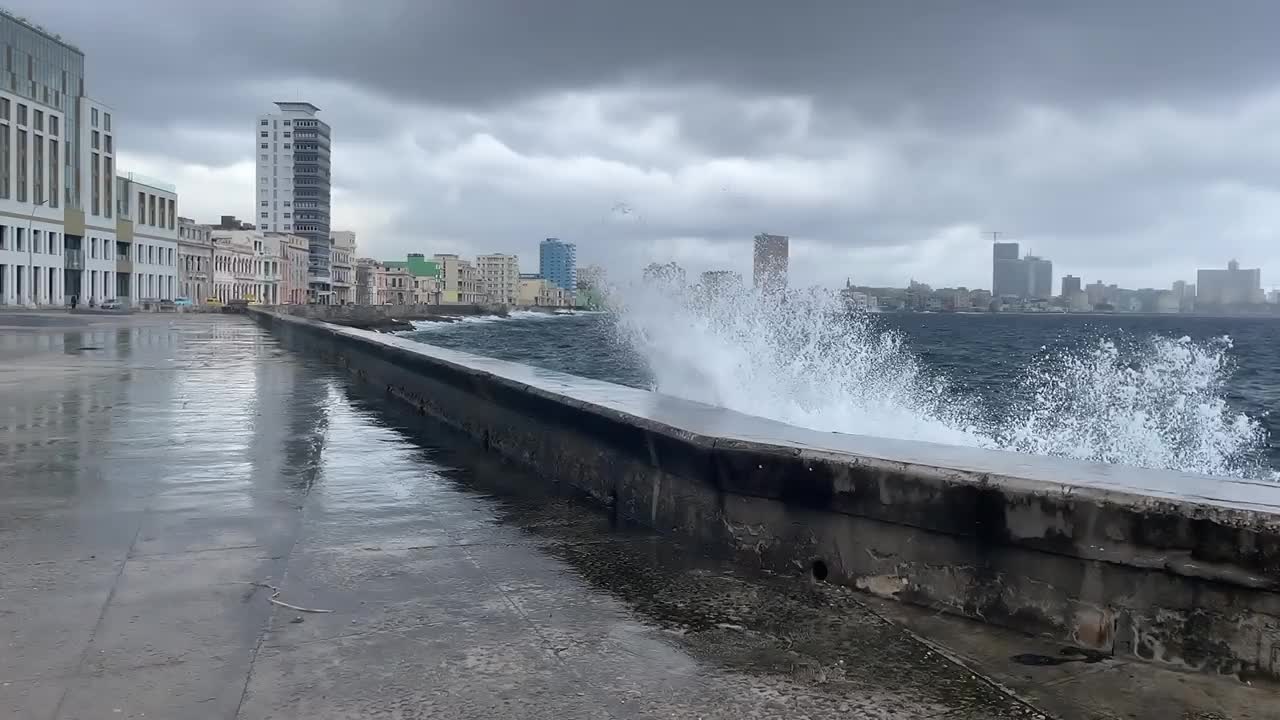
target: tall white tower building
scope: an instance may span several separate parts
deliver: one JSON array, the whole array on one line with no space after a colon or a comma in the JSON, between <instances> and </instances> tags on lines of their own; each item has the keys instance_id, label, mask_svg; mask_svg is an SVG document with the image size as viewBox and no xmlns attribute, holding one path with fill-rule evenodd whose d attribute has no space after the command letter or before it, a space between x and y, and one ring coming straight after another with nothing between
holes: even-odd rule
<instances>
[{"instance_id":1,"label":"tall white tower building","mask_svg":"<svg viewBox=\"0 0 1280 720\"><path fill-rule=\"evenodd\" d=\"M306 238L309 244L308 285L308 302L327 304L333 302L330 226L331 189L331 162L330 127L315 116L320 109L307 102L275 102L279 112L258 116L255 128L256 183L255 188L255 221L259 230L297 235Z\"/></svg>"}]
</instances>

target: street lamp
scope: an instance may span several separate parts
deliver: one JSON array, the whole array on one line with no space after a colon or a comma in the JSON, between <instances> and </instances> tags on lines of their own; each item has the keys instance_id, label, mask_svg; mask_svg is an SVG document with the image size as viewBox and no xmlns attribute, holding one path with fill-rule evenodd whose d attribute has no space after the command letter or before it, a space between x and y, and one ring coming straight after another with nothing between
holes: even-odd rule
<instances>
[{"instance_id":1,"label":"street lamp","mask_svg":"<svg viewBox=\"0 0 1280 720\"><path fill-rule=\"evenodd\" d=\"M47 203L49 199L44 199L37 203L33 203L33 208L29 218L26 241L28 251L27 256L27 304L29 308L36 308L34 288L35 286L33 271L33 236L32 229L34 216L39 208Z\"/></svg>"}]
</instances>

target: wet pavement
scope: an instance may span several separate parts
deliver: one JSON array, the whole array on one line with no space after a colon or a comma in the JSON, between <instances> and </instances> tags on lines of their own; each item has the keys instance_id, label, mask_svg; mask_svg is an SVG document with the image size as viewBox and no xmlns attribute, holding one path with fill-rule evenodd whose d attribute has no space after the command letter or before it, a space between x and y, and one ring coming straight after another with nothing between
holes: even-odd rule
<instances>
[{"instance_id":1,"label":"wet pavement","mask_svg":"<svg viewBox=\"0 0 1280 720\"><path fill-rule=\"evenodd\" d=\"M472 446L452 432L349 383L334 367L289 353L244 317L135 315L51 324L10 323L0 339L0 717L29 718L928 718L991 720L1045 716L1005 690L1022 675L987 680L959 663L991 649L971 640L954 654L884 618L893 612L810 577L757 575L674 540L612 525L608 515ZM1060 684L1099 674L1108 663L1050 666L1042 676ZM1119 695L1146 686L1142 672L1109 686ZM1141 717L1109 710L1103 703L1078 717ZM961 626L942 624L933 630L943 636Z\"/></svg>"}]
</instances>

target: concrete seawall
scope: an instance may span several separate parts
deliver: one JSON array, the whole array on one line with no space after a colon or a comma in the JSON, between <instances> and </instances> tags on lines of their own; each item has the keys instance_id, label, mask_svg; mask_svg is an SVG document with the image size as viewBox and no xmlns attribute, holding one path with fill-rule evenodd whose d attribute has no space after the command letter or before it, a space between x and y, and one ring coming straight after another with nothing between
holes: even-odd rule
<instances>
[{"instance_id":1,"label":"concrete seawall","mask_svg":"<svg viewBox=\"0 0 1280 720\"><path fill-rule=\"evenodd\" d=\"M534 469L551 481L568 482L610 505L620 519L696 537L706 545L771 569L846 584L870 593L1051 637L1075 645L1200 671L1280 678L1280 486L956 447L818 432L617 385L438 348L398 338L254 309L250 314L291 347L334 360L365 382L463 430L484 446Z\"/></svg>"}]
</instances>

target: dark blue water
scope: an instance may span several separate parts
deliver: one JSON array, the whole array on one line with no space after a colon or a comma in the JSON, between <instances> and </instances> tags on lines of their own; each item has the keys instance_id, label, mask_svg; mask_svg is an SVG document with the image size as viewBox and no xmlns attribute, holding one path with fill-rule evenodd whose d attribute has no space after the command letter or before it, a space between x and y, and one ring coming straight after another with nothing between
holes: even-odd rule
<instances>
[{"instance_id":1,"label":"dark blue water","mask_svg":"<svg viewBox=\"0 0 1280 720\"><path fill-rule=\"evenodd\" d=\"M1229 373L1221 393L1233 409L1243 412L1262 423L1270 436L1260 450L1273 468L1280 468L1280 413L1273 412L1280 404L1280 322L1263 319L1224 319L1171 316L991 315L983 314L884 314L873 319L884 330L902 333L910 350L930 372L943 376L960 396L978 399L991 418L1003 416L1010 408L1026 400L1027 387L1010 380L1024 376L1028 366L1069 353L1084 353L1104 339L1120 345L1137 345L1155 335L1174 339L1186 337L1199 344L1211 344L1226 336L1232 344L1225 352ZM516 317L500 321L456 323L411 334L411 338L438 345L638 387L649 387L652 378L645 360L618 336L613 317L602 313L552 317Z\"/></svg>"}]
</instances>

